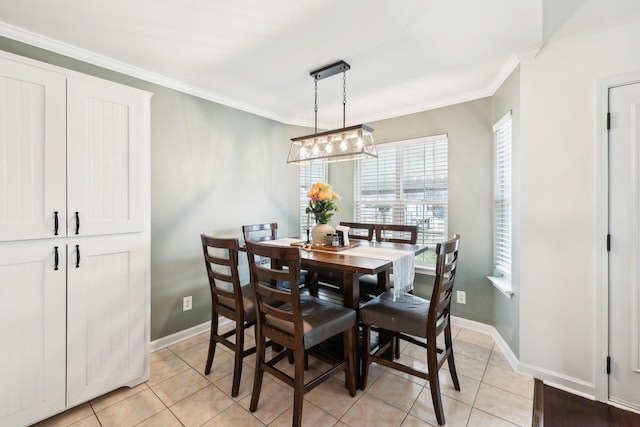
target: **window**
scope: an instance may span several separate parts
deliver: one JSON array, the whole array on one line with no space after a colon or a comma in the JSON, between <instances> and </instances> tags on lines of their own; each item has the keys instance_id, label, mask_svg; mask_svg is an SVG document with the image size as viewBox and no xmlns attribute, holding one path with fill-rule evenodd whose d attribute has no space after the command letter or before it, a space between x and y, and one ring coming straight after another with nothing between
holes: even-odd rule
<instances>
[{"instance_id":1,"label":"window","mask_svg":"<svg viewBox=\"0 0 640 427\"><path fill-rule=\"evenodd\" d=\"M356 161L355 169L355 190L354 217L356 222L373 223L388 223L412 225L418 225L418 244L434 245L447 237L448 187L448 143L447 134L377 145L378 159ZM429 251L416 258L417 263L435 263L435 252Z\"/></svg>"},{"instance_id":2,"label":"window","mask_svg":"<svg viewBox=\"0 0 640 427\"><path fill-rule=\"evenodd\" d=\"M309 201L307 194L314 182L327 182L327 168L326 163L316 163L311 165L299 166L299 182L300 204L300 236L306 237L306 232L308 225L308 217L305 211Z\"/></svg>"},{"instance_id":3,"label":"window","mask_svg":"<svg viewBox=\"0 0 640 427\"><path fill-rule=\"evenodd\" d=\"M493 130L494 149L493 156L493 177L494 181L493 198L493 245L495 270L505 277L511 277L511 254L512 226L512 125L511 112L509 112L494 125Z\"/></svg>"}]
</instances>

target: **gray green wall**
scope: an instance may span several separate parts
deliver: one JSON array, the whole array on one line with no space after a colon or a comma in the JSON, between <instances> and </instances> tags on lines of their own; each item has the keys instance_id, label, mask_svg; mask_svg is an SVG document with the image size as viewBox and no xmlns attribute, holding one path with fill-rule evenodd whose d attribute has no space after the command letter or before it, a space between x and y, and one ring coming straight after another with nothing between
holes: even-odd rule
<instances>
[{"instance_id":1,"label":"gray green wall","mask_svg":"<svg viewBox=\"0 0 640 427\"><path fill-rule=\"evenodd\" d=\"M492 106L491 97L367 124L373 127L376 144L448 133L449 148L449 235L461 234L460 265L455 289L466 291L467 305L452 303L452 314L487 324L493 324L493 287L485 277L492 274L492 208L491 204L492 186L492 125L491 118ZM349 219L353 212L353 167L350 162L332 164L329 171L329 179L335 190L343 196L341 211L336 217L336 222ZM433 276L418 274L416 278L416 293L425 295L430 294Z\"/></svg>"},{"instance_id":2,"label":"gray green wall","mask_svg":"<svg viewBox=\"0 0 640 427\"><path fill-rule=\"evenodd\" d=\"M517 357L519 357L519 314L520 292L519 274L520 268L520 193L519 189L520 175L520 67L517 67L496 92L492 97L492 111L491 122L495 123L510 110L512 111L512 131L513 185L512 192L513 196L512 207L512 281L513 298L509 299L495 288L492 289L493 313L491 324L495 327Z\"/></svg>"},{"instance_id":3,"label":"gray green wall","mask_svg":"<svg viewBox=\"0 0 640 427\"><path fill-rule=\"evenodd\" d=\"M173 90L0 37L0 49L152 92L151 113L151 339L155 340L203 323L210 319L209 295L199 243L199 233L240 237L240 225L249 223L273 221L280 223L280 235L298 234L298 167L285 164L291 137L308 131L230 108ZM467 292L467 305L453 304L453 315L488 324L511 320L511 311L501 308L499 314L493 314L501 302L486 277L491 271L491 162L493 103L491 97L447 107L371 123L377 143L446 133L449 137L449 234L461 234L461 263L456 287ZM334 221L350 220L353 210L353 171L351 163L338 163L330 166L329 181L343 197L340 212ZM417 293L429 294L432 276L417 275ZM193 295L193 311L181 312L182 296ZM241 274L246 278L246 263L242 263ZM501 332L510 334L511 329L502 328Z\"/></svg>"},{"instance_id":4,"label":"gray green wall","mask_svg":"<svg viewBox=\"0 0 640 427\"><path fill-rule=\"evenodd\" d=\"M210 298L199 239L201 233L241 237L241 224L272 221L280 223L281 235L287 235L290 227L296 234L298 229L298 167L285 164L291 136L308 131L230 108L173 90L1 37L0 49L76 71L136 87L152 92L151 107L151 339L154 340L210 320ZM182 312L182 297L193 295L193 310Z\"/></svg>"}]
</instances>

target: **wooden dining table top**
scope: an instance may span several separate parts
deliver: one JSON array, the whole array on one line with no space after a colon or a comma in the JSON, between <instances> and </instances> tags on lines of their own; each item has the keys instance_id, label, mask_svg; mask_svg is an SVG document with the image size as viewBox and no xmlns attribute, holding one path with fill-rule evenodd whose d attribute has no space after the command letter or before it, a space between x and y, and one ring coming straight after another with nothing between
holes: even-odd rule
<instances>
[{"instance_id":1,"label":"wooden dining table top","mask_svg":"<svg viewBox=\"0 0 640 427\"><path fill-rule=\"evenodd\" d=\"M352 273L369 274L376 274L384 271L390 269L392 265L392 261L385 259L380 259L355 255L351 255L347 252L322 250L322 247L309 250L301 249L302 266L332 267L344 271ZM428 250L428 246L426 245L383 242L372 242L371 241L354 241L360 247L364 247L399 250L406 251L411 251L418 255Z\"/></svg>"}]
</instances>

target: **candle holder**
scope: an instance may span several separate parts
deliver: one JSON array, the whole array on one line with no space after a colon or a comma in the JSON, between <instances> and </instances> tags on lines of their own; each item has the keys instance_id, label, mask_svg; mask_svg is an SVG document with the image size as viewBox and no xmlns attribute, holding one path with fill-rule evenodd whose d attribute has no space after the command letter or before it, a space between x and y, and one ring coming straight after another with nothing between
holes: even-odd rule
<instances>
[{"instance_id":1,"label":"candle holder","mask_svg":"<svg viewBox=\"0 0 640 427\"><path fill-rule=\"evenodd\" d=\"M306 230L306 242L304 243L309 244L311 243L310 238L310 231L308 227Z\"/></svg>"}]
</instances>

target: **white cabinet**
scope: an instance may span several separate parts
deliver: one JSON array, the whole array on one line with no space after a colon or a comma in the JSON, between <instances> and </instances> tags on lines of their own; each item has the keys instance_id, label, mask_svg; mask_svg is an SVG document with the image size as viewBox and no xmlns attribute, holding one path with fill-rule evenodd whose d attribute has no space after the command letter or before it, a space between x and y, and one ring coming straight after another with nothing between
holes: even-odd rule
<instances>
[{"instance_id":1,"label":"white cabinet","mask_svg":"<svg viewBox=\"0 0 640 427\"><path fill-rule=\"evenodd\" d=\"M2 348L0 352L0 425L5 426L21 426L65 409L65 383L66 345L65 338L66 316L66 250L61 240L52 240L45 243L40 242L12 243L0 247L0 341ZM55 268L55 249L57 245L59 253L58 271Z\"/></svg>"},{"instance_id":2,"label":"white cabinet","mask_svg":"<svg viewBox=\"0 0 640 427\"><path fill-rule=\"evenodd\" d=\"M0 52L0 342L2 346L0 353L0 427L27 425L123 386L134 386L149 378L149 311L150 297L149 210L149 93Z\"/></svg>"},{"instance_id":3,"label":"white cabinet","mask_svg":"<svg viewBox=\"0 0 640 427\"><path fill-rule=\"evenodd\" d=\"M104 393L104 389L113 389L145 374L145 354L150 350L142 345L145 336L144 321L147 311L144 305L144 288L139 284L144 282L146 268L143 239L135 234L127 237L110 237L71 241L67 246L69 264L68 268L67 315L68 319L67 334L67 358L68 372L75 372L67 381L67 404L73 406Z\"/></svg>"},{"instance_id":4,"label":"white cabinet","mask_svg":"<svg viewBox=\"0 0 640 427\"><path fill-rule=\"evenodd\" d=\"M111 84L98 84L93 80L71 79L68 83L68 100L67 179L68 205L67 222L69 226L68 235L95 235L143 231L144 172L144 147L145 123L144 116L146 99L140 97L140 92L129 88L115 91Z\"/></svg>"},{"instance_id":5,"label":"white cabinet","mask_svg":"<svg viewBox=\"0 0 640 427\"><path fill-rule=\"evenodd\" d=\"M55 237L55 212L57 212L59 223L66 223L66 77L60 73L0 58L0 241Z\"/></svg>"}]
</instances>

